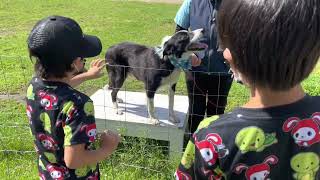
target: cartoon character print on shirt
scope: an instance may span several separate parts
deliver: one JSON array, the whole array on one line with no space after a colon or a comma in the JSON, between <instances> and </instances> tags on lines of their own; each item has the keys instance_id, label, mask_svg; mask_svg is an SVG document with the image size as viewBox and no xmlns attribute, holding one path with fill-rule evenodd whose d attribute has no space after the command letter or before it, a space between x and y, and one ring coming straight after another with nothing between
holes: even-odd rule
<instances>
[{"instance_id":1,"label":"cartoon character print on shirt","mask_svg":"<svg viewBox=\"0 0 320 180\"><path fill-rule=\"evenodd\" d=\"M81 133L83 131L85 131L86 134L89 138L89 142L94 142L96 138L97 131L96 129L96 125L94 122L93 124L85 125L83 125L80 129ZM65 136L64 145L66 146L71 145L72 133L72 129L69 125L65 125L63 128Z\"/></svg>"},{"instance_id":2,"label":"cartoon character print on shirt","mask_svg":"<svg viewBox=\"0 0 320 180\"><path fill-rule=\"evenodd\" d=\"M89 142L94 142L96 138L97 131L96 129L96 125L94 122L93 124L85 125L84 124L81 128L81 131L84 131L84 129L86 133L89 138Z\"/></svg>"},{"instance_id":3,"label":"cartoon character print on shirt","mask_svg":"<svg viewBox=\"0 0 320 180\"><path fill-rule=\"evenodd\" d=\"M39 173L40 180L46 180L45 175L41 173Z\"/></svg>"},{"instance_id":4,"label":"cartoon character print on shirt","mask_svg":"<svg viewBox=\"0 0 320 180\"><path fill-rule=\"evenodd\" d=\"M40 117L39 117L44 127L45 131L48 131L46 132L51 133L51 121L49 115L45 112L44 112L40 114Z\"/></svg>"},{"instance_id":5,"label":"cartoon character print on shirt","mask_svg":"<svg viewBox=\"0 0 320 180\"><path fill-rule=\"evenodd\" d=\"M293 157L292 158L290 162L291 167L296 173L293 174L293 177L298 180L315 180L316 175L318 170L319 170L319 156L316 154L312 152L305 152L297 154Z\"/></svg>"},{"instance_id":6,"label":"cartoon character print on shirt","mask_svg":"<svg viewBox=\"0 0 320 180\"><path fill-rule=\"evenodd\" d=\"M27 92L27 99L31 100L35 100L35 95L33 91L33 86L31 83L28 87Z\"/></svg>"},{"instance_id":7,"label":"cartoon character print on shirt","mask_svg":"<svg viewBox=\"0 0 320 180\"><path fill-rule=\"evenodd\" d=\"M176 171L174 175L176 179L177 180L192 180L192 177L190 175L179 170L176 170Z\"/></svg>"},{"instance_id":8,"label":"cartoon character print on shirt","mask_svg":"<svg viewBox=\"0 0 320 180\"><path fill-rule=\"evenodd\" d=\"M71 122L73 118L77 113L77 109L73 106L72 108L67 111L66 116L65 123L67 124Z\"/></svg>"},{"instance_id":9,"label":"cartoon character print on shirt","mask_svg":"<svg viewBox=\"0 0 320 180\"><path fill-rule=\"evenodd\" d=\"M69 125L65 125L63 128L64 134L65 135L64 140L64 146L68 146L71 145L72 133L72 129Z\"/></svg>"},{"instance_id":10,"label":"cartoon character print on shirt","mask_svg":"<svg viewBox=\"0 0 320 180\"><path fill-rule=\"evenodd\" d=\"M196 134L194 134L195 144L201 155L203 159L209 166L213 166L216 162L218 158L222 158L228 155L229 153L229 151L225 146L222 141L222 139L219 134L213 133L209 133L204 140L200 141L197 140Z\"/></svg>"},{"instance_id":11,"label":"cartoon character print on shirt","mask_svg":"<svg viewBox=\"0 0 320 180\"><path fill-rule=\"evenodd\" d=\"M82 98L80 94L75 92L76 93L73 93L73 95L77 100L82 102ZM73 88L69 87L69 89L71 89L73 91Z\"/></svg>"},{"instance_id":12,"label":"cartoon character print on shirt","mask_svg":"<svg viewBox=\"0 0 320 180\"><path fill-rule=\"evenodd\" d=\"M237 134L235 139L235 143L243 154L248 152L251 151L261 152L262 151L267 147L278 142L275 133L267 134L265 134L263 130L257 127L253 126L249 126L240 130Z\"/></svg>"},{"instance_id":13,"label":"cartoon character print on shirt","mask_svg":"<svg viewBox=\"0 0 320 180\"><path fill-rule=\"evenodd\" d=\"M189 141L185 150L185 152L182 157L181 162L182 165L187 169L191 168L192 165L194 161L195 151L195 144L191 141Z\"/></svg>"},{"instance_id":14,"label":"cartoon character print on shirt","mask_svg":"<svg viewBox=\"0 0 320 180\"><path fill-rule=\"evenodd\" d=\"M193 163L194 162L195 150L195 144L191 141L189 141L183 155L181 160L181 164L187 169L189 169ZM209 126L211 123L219 118L219 116L213 116L208 118L207 118L201 121L198 127L196 132L195 133L200 130Z\"/></svg>"},{"instance_id":15,"label":"cartoon character print on shirt","mask_svg":"<svg viewBox=\"0 0 320 180\"><path fill-rule=\"evenodd\" d=\"M320 142L320 127L319 129L320 123L320 112L319 112L312 114L311 118L302 120L296 117L292 117L286 120L284 123L282 128L284 132L290 132L291 130L291 134L295 142L298 146L307 147L308 147L316 143Z\"/></svg>"},{"instance_id":16,"label":"cartoon character print on shirt","mask_svg":"<svg viewBox=\"0 0 320 180\"><path fill-rule=\"evenodd\" d=\"M46 169L41 159L41 155L38 157L40 158L38 162L38 166L39 166L41 170L45 170Z\"/></svg>"},{"instance_id":17,"label":"cartoon character print on shirt","mask_svg":"<svg viewBox=\"0 0 320 180\"><path fill-rule=\"evenodd\" d=\"M27 105L26 112L29 122L29 124L32 124L32 118L31 120L32 116L33 110L31 106L29 105Z\"/></svg>"},{"instance_id":18,"label":"cartoon character print on shirt","mask_svg":"<svg viewBox=\"0 0 320 180\"><path fill-rule=\"evenodd\" d=\"M62 117L65 119L58 119L56 122L56 127L60 127L60 126L64 127L66 124L70 124L74 117L78 115L78 111L75 106L73 102L71 101L67 101L69 102L64 103L62 111L61 112L66 116Z\"/></svg>"},{"instance_id":19,"label":"cartoon character print on shirt","mask_svg":"<svg viewBox=\"0 0 320 180\"><path fill-rule=\"evenodd\" d=\"M41 90L38 92L38 96L41 98L40 102L41 106L45 108L45 110L55 110L59 107L57 107L58 101L58 99L55 95L47 93L47 92Z\"/></svg>"},{"instance_id":20,"label":"cartoon character print on shirt","mask_svg":"<svg viewBox=\"0 0 320 180\"><path fill-rule=\"evenodd\" d=\"M252 166L247 166L246 164L242 164L242 163L236 165L233 171L237 174L241 174L243 170L247 170L245 172L245 176L247 180L266 180L269 175L271 172L269 164L270 165L274 165L278 163L278 159L276 156L272 155L270 156L269 156L260 164L256 164Z\"/></svg>"},{"instance_id":21,"label":"cartoon character print on shirt","mask_svg":"<svg viewBox=\"0 0 320 180\"><path fill-rule=\"evenodd\" d=\"M55 155L53 153L45 152L44 151L44 156L47 158L50 163L56 163L57 161Z\"/></svg>"},{"instance_id":22,"label":"cartoon character print on shirt","mask_svg":"<svg viewBox=\"0 0 320 180\"><path fill-rule=\"evenodd\" d=\"M37 136L38 140L40 141L43 146L43 147L49 151L55 151L59 149L57 142L51 137L50 136L43 133L39 133Z\"/></svg>"},{"instance_id":23,"label":"cartoon character print on shirt","mask_svg":"<svg viewBox=\"0 0 320 180\"><path fill-rule=\"evenodd\" d=\"M212 116L201 121L198 126L197 129L197 131L195 133L202 129L206 128L207 127L212 123L220 117L217 115L213 116Z\"/></svg>"},{"instance_id":24,"label":"cartoon character print on shirt","mask_svg":"<svg viewBox=\"0 0 320 180\"><path fill-rule=\"evenodd\" d=\"M221 170L219 166L218 166L213 170L206 170L205 168L201 168L201 170L205 176L207 176L209 180L224 180L222 179L226 180L227 179L225 173Z\"/></svg>"},{"instance_id":25,"label":"cartoon character print on shirt","mask_svg":"<svg viewBox=\"0 0 320 180\"><path fill-rule=\"evenodd\" d=\"M62 167L55 166L51 164L48 164L46 167L47 170L52 178L52 179L57 180L62 180L68 177L69 177L69 173L66 167L60 166Z\"/></svg>"},{"instance_id":26,"label":"cartoon character print on shirt","mask_svg":"<svg viewBox=\"0 0 320 180\"><path fill-rule=\"evenodd\" d=\"M92 101L87 101L84 105L84 112L85 112L87 116L94 116L94 106Z\"/></svg>"}]
</instances>

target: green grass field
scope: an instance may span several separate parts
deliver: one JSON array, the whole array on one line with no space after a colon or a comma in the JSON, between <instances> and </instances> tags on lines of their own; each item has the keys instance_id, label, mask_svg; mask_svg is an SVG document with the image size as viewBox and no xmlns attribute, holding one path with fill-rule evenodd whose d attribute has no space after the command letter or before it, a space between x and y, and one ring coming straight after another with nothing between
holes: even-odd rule
<instances>
[{"instance_id":1,"label":"green grass field","mask_svg":"<svg viewBox=\"0 0 320 180\"><path fill-rule=\"evenodd\" d=\"M38 179L32 140L28 127L24 104L4 94L18 95L18 99L25 94L26 85L32 75L33 67L32 61L29 60L26 47L27 36L36 21L48 15L59 15L68 16L78 21L85 33L94 34L100 37L103 45L103 52L99 57L103 57L106 50L110 45L124 41L131 41L152 46L159 45L163 36L172 34L175 27L172 21L179 6L171 4L153 4L140 2L122 1L84 0L80 1L74 0L67 1L61 0L50 0L46 1L34 0L0 0L0 108L0 179ZM103 162L101 166L103 179L171 179L178 161L168 161L166 143L150 140L125 137L117 152L110 158ZM248 91L242 86L235 83L229 94L227 112L245 102L248 97ZM320 95L320 64L303 85L307 92L312 95ZM107 76L100 79L83 83L79 89L90 95L96 90L104 86L107 82ZM130 78L123 87L127 90L143 91L143 84ZM186 94L186 90L183 76L181 76L177 89L178 94ZM162 93L166 93L163 89Z\"/></svg>"}]
</instances>

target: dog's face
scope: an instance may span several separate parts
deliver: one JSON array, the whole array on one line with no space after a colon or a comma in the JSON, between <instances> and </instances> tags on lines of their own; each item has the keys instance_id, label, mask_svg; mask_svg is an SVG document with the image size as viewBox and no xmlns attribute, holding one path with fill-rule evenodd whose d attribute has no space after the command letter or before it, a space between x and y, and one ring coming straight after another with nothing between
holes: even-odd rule
<instances>
[{"instance_id":1,"label":"dog's face","mask_svg":"<svg viewBox=\"0 0 320 180\"><path fill-rule=\"evenodd\" d=\"M176 58L187 57L191 55L194 52L205 50L208 46L205 44L200 42L200 40L203 36L203 29L198 29L191 32L185 31L186 30L179 31L176 33L165 42L163 46L163 55L164 57L169 56L173 56Z\"/></svg>"}]
</instances>

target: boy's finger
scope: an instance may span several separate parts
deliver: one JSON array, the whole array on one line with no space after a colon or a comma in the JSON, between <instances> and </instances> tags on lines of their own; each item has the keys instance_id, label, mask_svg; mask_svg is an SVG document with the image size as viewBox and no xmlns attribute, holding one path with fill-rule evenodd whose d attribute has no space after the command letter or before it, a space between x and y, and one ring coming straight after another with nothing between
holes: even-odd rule
<instances>
[{"instance_id":1,"label":"boy's finger","mask_svg":"<svg viewBox=\"0 0 320 180\"><path fill-rule=\"evenodd\" d=\"M93 66L98 66L98 67L103 63L103 59L96 59L94 62Z\"/></svg>"},{"instance_id":2,"label":"boy's finger","mask_svg":"<svg viewBox=\"0 0 320 180\"><path fill-rule=\"evenodd\" d=\"M93 67L95 62L95 60L93 60L92 62L91 60L90 67Z\"/></svg>"},{"instance_id":3,"label":"boy's finger","mask_svg":"<svg viewBox=\"0 0 320 180\"><path fill-rule=\"evenodd\" d=\"M106 66L106 63L102 64L99 68L99 70L100 70Z\"/></svg>"},{"instance_id":4,"label":"boy's finger","mask_svg":"<svg viewBox=\"0 0 320 180\"><path fill-rule=\"evenodd\" d=\"M102 64L105 62L103 61L105 60L101 59L97 62L97 66L104 66L106 64Z\"/></svg>"},{"instance_id":5,"label":"boy's finger","mask_svg":"<svg viewBox=\"0 0 320 180\"><path fill-rule=\"evenodd\" d=\"M92 66L96 66L98 59L97 59L93 61L92 62Z\"/></svg>"}]
</instances>

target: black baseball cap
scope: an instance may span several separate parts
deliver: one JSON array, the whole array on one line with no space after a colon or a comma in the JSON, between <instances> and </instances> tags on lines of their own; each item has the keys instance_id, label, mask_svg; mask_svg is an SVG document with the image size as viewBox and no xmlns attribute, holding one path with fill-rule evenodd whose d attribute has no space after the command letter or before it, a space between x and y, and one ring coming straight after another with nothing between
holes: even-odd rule
<instances>
[{"instance_id":1,"label":"black baseball cap","mask_svg":"<svg viewBox=\"0 0 320 180\"><path fill-rule=\"evenodd\" d=\"M29 36L27 41L29 50L32 54L44 60L48 59L49 60L54 59L58 61L66 58L72 61L78 57L86 58L84 57L93 57L99 55L102 49L101 42L98 37L89 35L83 34L82 30L79 25L76 21L70 18L59 16L49 16L39 21L33 28Z\"/></svg>"}]
</instances>

